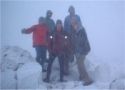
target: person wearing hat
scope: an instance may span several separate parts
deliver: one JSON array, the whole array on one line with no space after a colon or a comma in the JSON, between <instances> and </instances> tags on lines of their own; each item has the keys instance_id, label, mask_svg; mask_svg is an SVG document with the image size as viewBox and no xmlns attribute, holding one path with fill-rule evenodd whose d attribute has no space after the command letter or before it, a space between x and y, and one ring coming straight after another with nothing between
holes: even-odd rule
<instances>
[{"instance_id":1,"label":"person wearing hat","mask_svg":"<svg viewBox=\"0 0 125 90\"><path fill-rule=\"evenodd\" d=\"M48 50L50 54L48 67L47 68L47 75L45 79L44 80L45 82L49 82L50 81L50 77L52 66L52 64L56 57L58 57L60 68L60 80L61 82L65 80L63 79L65 72L64 70L67 65L64 65L68 63L64 63L68 60L68 56L72 53L72 45L70 41L71 41L69 36L68 33L63 30L62 20L61 22L61 20L57 20L56 25L56 31L54 32L50 35L49 34L48 43Z\"/></svg>"},{"instance_id":2,"label":"person wearing hat","mask_svg":"<svg viewBox=\"0 0 125 90\"><path fill-rule=\"evenodd\" d=\"M25 34L31 34L32 32L33 38L33 47L35 48L36 52L36 60L42 67L42 71L45 72L46 71L44 67L44 63L46 62L46 58L47 44L47 38L49 31L49 30L45 22L45 18L41 17L39 19L39 23L37 25L33 25L32 27L25 29L26 28L22 29L22 33Z\"/></svg>"},{"instance_id":3,"label":"person wearing hat","mask_svg":"<svg viewBox=\"0 0 125 90\"><path fill-rule=\"evenodd\" d=\"M81 21L80 16L75 13L75 8L72 6L70 6L68 10L69 14L68 17L67 15L64 21L64 30L70 34L71 34L72 29L73 31L71 24L71 19L72 17L76 17L76 18L79 22L81 25ZM71 55L69 61L69 62L73 62L74 60L74 55ZM68 68L67 67L67 69L68 69Z\"/></svg>"},{"instance_id":4,"label":"person wearing hat","mask_svg":"<svg viewBox=\"0 0 125 90\"><path fill-rule=\"evenodd\" d=\"M72 29L71 23L71 19L72 17L76 17L76 18L79 22L80 24L81 22L80 16L75 13L75 8L72 6L70 6L68 10L69 14L68 17L67 15L64 21L64 30L70 33L70 32Z\"/></svg>"},{"instance_id":5,"label":"person wearing hat","mask_svg":"<svg viewBox=\"0 0 125 90\"><path fill-rule=\"evenodd\" d=\"M48 10L46 14L46 18L45 18L47 26L48 25L50 33L51 31L52 33L55 29L55 23L53 19L51 18L53 13L52 12L51 10Z\"/></svg>"}]
</instances>

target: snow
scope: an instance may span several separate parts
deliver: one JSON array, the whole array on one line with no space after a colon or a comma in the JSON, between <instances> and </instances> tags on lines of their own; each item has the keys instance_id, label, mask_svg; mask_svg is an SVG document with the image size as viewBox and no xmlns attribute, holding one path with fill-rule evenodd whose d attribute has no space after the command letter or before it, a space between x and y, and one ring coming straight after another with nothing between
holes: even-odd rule
<instances>
[{"instance_id":1,"label":"snow","mask_svg":"<svg viewBox=\"0 0 125 90\"><path fill-rule=\"evenodd\" d=\"M113 80L111 84L110 85L110 89L117 90L125 90L125 78L118 78L120 79Z\"/></svg>"},{"instance_id":2,"label":"snow","mask_svg":"<svg viewBox=\"0 0 125 90\"><path fill-rule=\"evenodd\" d=\"M0 67L1 73L1 88L4 89L16 89L18 88L23 89L28 88L32 89L33 88L37 88L38 86L39 79L40 75L42 78L41 73L42 67L39 65L31 55L30 53L23 49L16 46L4 46L6 47L2 47L1 52L2 50L1 61L0 65L1 69Z\"/></svg>"},{"instance_id":3,"label":"snow","mask_svg":"<svg viewBox=\"0 0 125 90\"><path fill-rule=\"evenodd\" d=\"M6 72L2 72L1 75L1 88L4 89L15 89L16 87L16 79L15 78L16 72L11 70L6 70Z\"/></svg>"},{"instance_id":4,"label":"snow","mask_svg":"<svg viewBox=\"0 0 125 90\"><path fill-rule=\"evenodd\" d=\"M63 90L68 89L78 90L82 89L86 90L91 89L99 90L108 89L106 90L115 89L125 89L125 71L122 71L121 73L121 69L125 67L123 66L118 66L118 63L114 63L110 64L111 63L104 61L106 60L101 60L96 57L90 53L86 58L85 63L85 64L87 71L94 82L92 85L87 86L83 86L83 82L78 79L79 76L77 68L76 59L74 62L70 63L70 74L64 77L65 81L66 82L59 82L59 68L58 59L57 57L53 64L51 77L51 81L50 83L46 83L41 79L44 79L46 75L46 73L42 73L42 68L35 60L28 51L16 46L7 46L2 48L1 50L2 52L1 68L0 67L1 73L1 88L4 89L41 89L48 90L55 89L59 89Z\"/></svg>"},{"instance_id":5,"label":"snow","mask_svg":"<svg viewBox=\"0 0 125 90\"><path fill-rule=\"evenodd\" d=\"M108 64L110 63L106 62L105 61L98 58L91 54L93 53L90 53L86 58L85 63L85 64L87 71L92 79L96 82L104 82L102 83L110 82L111 78L111 68L112 66Z\"/></svg>"},{"instance_id":6,"label":"snow","mask_svg":"<svg viewBox=\"0 0 125 90\"><path fill-rule=\"evenodd\" d=\"M40 89L46 90L59 89L64 90L68 89L79 90L117 90L122 89L120 90L125 90L125 69L124 71L125 65L125 26L125 0L117 1L112 0L102 1L98 0L90 1L85 0L81 1L73 0L68 2L64 0L63 1L53 0L42 1L38 2L34 0L28 0L28 2L10 0L10 2L7 0L1 2L1 22L0 26L2 27L0 32L1 34L1 40L0 40L2 48L0 51L1 55L0 60L0 72L1 70L0 79L0 85L1 89L32 89ZM45 78L46 74L41 72L41 66L34 60L35 54L34 48L32 48L32 40L31 35L21 35L21 28L27 28L37 23L40 16L45 16L47 10L51 9L53 13L52 17L54 20L61 19L64 23L64 19L68 14L68 8L71 4L76 8L76 14L78 14L81 18L82 23L86 30L91 47L91 51L85 60L85 64L87 71L92 79L95 80L93 84L89 86L83 86L81 80L80 82L78 78L79 76L76 64L76 62L70 63L70 71L69 75L63 78L67 81L60 84L59 79L59 68L58 59L55 60L52 68L51 83L45 83L41 80ZM59 8L56 7L61 7L61 11Z\"/></svg>"},{"instance_id":7,"label":"snow","mask_svg":"<svg viewBox=\"0 0 125 90\"><path fill-rule=\"evenodd\" d=\"M66 81L61 83L60 81L59 83L59 69L58 58L55 60L52 68L51 81L50 83L46 83L41 80L44 79L46 75L46 73L42 73L42 68L35 60L28 51L25 50L16 46L5 46L7 47L2 47L1 52L2 50L2 54L1 67L1 88L4 89L45 89L43 90L59 89L63 90L68 89L74 89L72 90L81 89L85 89L83 90L92 89L98 90L101 89L110 89L125 88L125 73L123 70L121 73L121 68L124 68L124 66L118 67L117 64L111 64L108 62L103 61L105 60L101 60L96 57L90 53L86 58L85 63L85 64L87 71L94 82L92 85L88 86L83 86L83 82L78 79L79 76L77 68L76 60L73 61L75 62L70 63L70 71L69 75L64 77L64 78Z\"/></svg>"},{"instance_id":8,"label":"snow","mask_svg":"<svg viewBox=\"0 0 125 90\"><path fill-rule=\"evenodd\" d=\"M85 63L85 64L87 71L94 82L92 85L88 86L83 86L83 82L78 79L79 76L77 68L76 60L72 63L70 63L70 71L69 75L64 77L64 78L66 81L61 83L60 81L59 83L59 69L58 58L55 60L52 68L51 81L50 83L46 83L41 80L44 79L46 75L46 73L42 73L42 68L35 60L28 51L25 50L16 46L5 46L7 47L2 47L1 52L2 50L2 55L1 66L1 88L4 89L45 89L43 90L59 89L63 90L68 89L74 89L72 90L81 89L87 90L89 89L93 89L97 90L102 89L120 89L118 88L124 89L125 87L125 73L123 70L121 73L121 68L124 68L124 66L118 67L117 64L114 63L112 64L108 62L105 62L105 60L101 60L96 57L90 53L86 58Z\"/></svg>"},{"instance_id":9,"label":"snow","mask_svg":"<svg viewBox=\"0 0 125 90\"><path fill-rule=\"evenodd\" d=\"M66 77L64 78L66 81L67 82L59 83L58 79L59 81L59 69L58 60L56 59L55 61L52 69L51 82L48 84L41 82L41 86L40 84L39 88L45 88L45 85L47 89L59 89L63 90L70 89L76 90L76 89L80 90L79 89L89 90L88 89L92 90L90 89L99 90L109 90L110 88L110 86L113 80L114 80L118 77L123 77L125 76L124 71L121 73L119 72L121 72L121 68L116 65L119 63L110 63L105 61L107 60L101 60L94 56L95 55L89 54L86 59L85 62L86 67L87 71L91 77L94 81L94 83L92 85L88 86L83 86L82 83L84 82L79 81L78 78L79 74L78 74L76 62L70 63L70 72L68 76L64 76ZM122 83L120 87L124 87L123 82ZM124 82L124 79L123 80Z\"/></svg>"},{"instance_id":10,"label":"snow","mask_svg":"<svg viewBox=\"0 0 125 90\"><path fill-rule=\"evenodd\" d=\"M31 54L24 50L18 47L14 47L4 46L6 47L2 48L1 58L2 56L1 60L2 59L1 63L2 63L1 69L2 67L2 71L4 71L4 69L10 69L14 70L18 68L21 64L24 64L31 61L34 61L33 56L32 58Z\"/></svg>"},{"instance_id":11,"label":"snow","mask_svg":"<svg viewBox=\"0 0 125 90\"><path fill-rule=\"evenodd\" d=\"M17 70L17 74L18 84L18 88L24 89L28 88L32 89L36 89L38 87L39 83L38 83L41 72L41 70L42 70L40 65L37 64L39 63L34 62L31 62L27 63Z\"/></svg>"}]
</instances>

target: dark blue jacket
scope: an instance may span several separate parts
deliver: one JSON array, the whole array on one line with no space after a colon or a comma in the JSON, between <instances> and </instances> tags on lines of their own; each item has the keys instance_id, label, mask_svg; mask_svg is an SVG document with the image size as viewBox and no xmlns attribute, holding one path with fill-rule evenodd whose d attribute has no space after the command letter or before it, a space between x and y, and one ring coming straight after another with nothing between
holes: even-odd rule
<instances>
[{"instance_id":1,"label":"dark blue jacket","mask_svg":"<svg viewBox=\"0 0 125 90\"><path fill-rule=\"evenodd\" d=\"M71 21L71 16L69 15L65 18L64 25L64 30L68 32L70 32L72 30ZM74 16L77 18L77 19L80 24L81 22L80 17L77 15Z\"/></svg>"},{"instance_id":2,"label":"dark blue jacket","mask_svg":"<svg viewBox=\"0 0 125 90\"><path fill-rule=\"evenodd\" d=\"M89 53L90 49L90 45L88 40L87 35L84 28L83 27L78 30L77 31L73 30L71 32L71 41L74 47L74 53L77 54L75 53L80 54L87 55Z\"/></svg>"}]
</instances>

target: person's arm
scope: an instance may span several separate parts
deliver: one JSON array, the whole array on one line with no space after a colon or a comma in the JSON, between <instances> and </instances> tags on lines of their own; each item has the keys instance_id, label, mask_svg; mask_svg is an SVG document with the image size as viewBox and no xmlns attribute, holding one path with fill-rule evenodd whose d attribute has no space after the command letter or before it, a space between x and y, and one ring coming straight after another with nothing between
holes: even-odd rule
<instances>
[{"instance_id":1,"label":"person's arm","mask_svg":"<svg viewBox=\"0 0 125 90\"><path fill-rule=\"evenodd\" d=\"M67 16L64 21L64 31L67 31L68 29L68 21Z\"/></svg>"},{"instance_id":2,"label":"person's arm","mask_svg":"<svg viewBox=\"0 0 125 90\"><path fill-rule=\"evenodd\" d=\"M24 29L26 28L22 29L21 33L22 32L24 34L29 34L33 32L35 28L35 26L30 27L32 28Z\"/></svg>"},{"instance_id":3,"label":"person's arm","mask_svg":"<svg viewBox=\"0 0 125 90\"><path fill-rule=\"evenodd\" d=\"M82 24L80 17L80 16L77 15L78 21Z\"/></svg>"},{"instance_id":4,"label":"person's arm","mask_svg":"<svg viewBox=\"0 0 125 90\"><path fill-rule=\"evenodd\" d=\"M48 47L49 40L49 36L50 34L48 26L46 24L46 37L47 45Z\"/></svg>"},{"instance_id":5,"label":"person's arm","mask_svg":"<svg viewBox=\"0 0 125 90\"><path fill-rule=\"evenodd\" d=\"M55 33L49 33L48 36L47 40L48 38L47 42L48 42L47 46L49 53L53 53L53 49L54 41Z\"/></svg>"},{"instance_id":6,"label":"person's arm","mask_svg":"<svg viewBox=\"0 0 125 90\"><path fill-rule=\"evenodd\" d=\"M56 27L55 23L52 19L53 28L52 26L52 32L55 31L55 27Z\"/></svg>"},{"instance_id":7,"label":"person's arm","mask_svg":"<svg viewBox=\"0 0 125 90\"><path fill-rule=\"evenodd\" d=\"M81 32L82 36L81 41L82 39L81 43L83 47L82 46L81 53L83 53L85 55L86 55L90 52L91 48L89 42L87 35L87 34L84 28L83 27L82 34Z\"/></svg>"}]
</instances>

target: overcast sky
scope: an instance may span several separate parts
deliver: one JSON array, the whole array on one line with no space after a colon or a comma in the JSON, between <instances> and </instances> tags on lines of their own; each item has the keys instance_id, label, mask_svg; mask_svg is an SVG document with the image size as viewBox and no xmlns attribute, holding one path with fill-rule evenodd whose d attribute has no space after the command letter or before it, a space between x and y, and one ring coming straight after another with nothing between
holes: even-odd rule
<instances>
[{"instance_id":1,"label":"overcast sky","mask_svg":"<svg viewBox=\"0 0 125 90\"><path fill-rule=\"evenodd\" d=\"M24 28L28 28L37 23L40 16L45 16L47 10L52 10L53 14L52 18L56 21L58 19L62 19L60 20L64 21L64 19L68 14L68 8L71 4L72 5L74 6L76 10L76 14L78 14L81 18L82 23L85 28L88 35L88 39L89 39L92 50L92 53L100 58L105 58L109 60L111 59L118 60L122 60L125 55L125 4L124 0L122 1L97 1L99 0L93 1L66 1L56 1L58 0L54 1L49 0L45 1L25 1L21 0L19 1L15 1L13 0L9 1L5 0L7 1L2 1L2 11L1 15L2 19L2 46L9 45L15 45L23 48L31 52L33 56L35 56L35 52L33 47L32 49L32 35L25 35L21 34L21 29Z\"/></svg>"}]
</instances>

